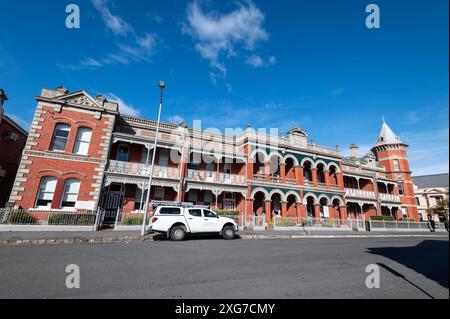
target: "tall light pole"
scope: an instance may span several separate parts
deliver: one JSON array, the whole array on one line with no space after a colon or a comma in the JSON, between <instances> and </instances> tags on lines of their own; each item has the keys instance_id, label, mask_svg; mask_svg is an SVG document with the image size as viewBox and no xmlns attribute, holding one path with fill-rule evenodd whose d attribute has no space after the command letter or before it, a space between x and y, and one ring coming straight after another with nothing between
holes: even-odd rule
<instances>
[{"instance_id":1,"label":"tall light pole","mask_svg":"<svg viewBox=\"0 0 450 319\"><path fill-rule=\"evenodd\" d=\"M149 175L147 193L145 206L145 210L143 222L142 224L141 235L144 236L146 231L146 222L148 214L150 197L154 166L157 146L159 131L161 115L163 99L163 91L165 87L165 82L163 81L159 81L160 95L160 101L158 117L157 124L156 132L152 156L152 160Z\"/></svg>"}]
</instances>

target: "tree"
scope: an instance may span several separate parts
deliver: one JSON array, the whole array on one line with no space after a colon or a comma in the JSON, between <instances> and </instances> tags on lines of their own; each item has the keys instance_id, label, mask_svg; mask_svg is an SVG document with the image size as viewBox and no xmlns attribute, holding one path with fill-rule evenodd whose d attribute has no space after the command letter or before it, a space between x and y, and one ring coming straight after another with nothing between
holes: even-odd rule
<instances>
[{"instance_id":1,"label":"tree","mask_svg":"<svg viewBox=\"0 0 450 319\"><path fill-rule=\"evenodd\" d=\"M434 207L427 210L427 213L430 214L435 214L439 216L440 218L444 218L444 220L448 222L449 220L449 198L447 197L443 199L440 199Z\"/></svg>"}]
</instances>

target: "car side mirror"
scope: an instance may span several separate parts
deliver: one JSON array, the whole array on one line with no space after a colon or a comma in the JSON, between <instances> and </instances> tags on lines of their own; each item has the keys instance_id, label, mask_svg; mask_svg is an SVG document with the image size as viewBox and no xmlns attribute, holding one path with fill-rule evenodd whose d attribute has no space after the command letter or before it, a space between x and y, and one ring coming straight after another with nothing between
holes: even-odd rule
<instances>
[{"instance_id":1,"label":"car side mirror","mask_svg":"<svg viewBox=\"0 0 450 319\"><path fill-rule=\"evenodd\" d=\"M218 220L220 217L218 214L217 216Z\"/></svg>"}]
</instances>

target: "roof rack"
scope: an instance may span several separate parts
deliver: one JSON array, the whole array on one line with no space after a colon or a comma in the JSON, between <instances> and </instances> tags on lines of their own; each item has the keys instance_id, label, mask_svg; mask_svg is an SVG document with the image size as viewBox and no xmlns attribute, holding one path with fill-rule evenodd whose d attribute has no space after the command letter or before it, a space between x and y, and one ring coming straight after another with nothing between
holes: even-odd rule
<instances>
[{"instance_id":1,"label":"roof rack","mask_svg":"<svg viewBox=\"0 0 450 319\"><path fill-rule=\"evenodd\" d=\"M152 201L151 203L153 207L164 206L173 206L187 208L201 208L210 209L210 206L208 205L199 205L189 202L183 202L163 201Z\"/></svg>"}]
</instances>

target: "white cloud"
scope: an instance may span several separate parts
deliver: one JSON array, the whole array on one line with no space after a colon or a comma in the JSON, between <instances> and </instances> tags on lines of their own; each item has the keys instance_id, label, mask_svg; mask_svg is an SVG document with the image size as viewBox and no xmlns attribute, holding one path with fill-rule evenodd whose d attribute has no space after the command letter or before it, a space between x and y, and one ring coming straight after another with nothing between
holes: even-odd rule
<instances>
[{"instance_id":1,"label":"white cloud","mask_svg":"<svg viewBox=\"0 0 450 319\"><path fill-rule=\"evenodd\" d=\"M216 12L212 12L204 13L198 2L194 1L188 5L187 14L187 20L182 29L183 33L191 36L196 42L195 47L202 57L210 62L211 67L215 69L215 77L225 77L227 72L226 66L221 60L222 56L229 58L237 55L236 51L239 46L248 51L253 51L259 42L268 40L269 36L263 27L263 23L265 18L263 13L250 1L245 4L239 3L237 9L227 14Z\"/></svg>"},{"instance_id":2,"label":"white cloud","mask_svg":"<svg viewBox=\"0 0 450 319\"><path fill-rule=\"evenodd\" d=\"M449 128L439 129L422 132L405 132L400 134L402 140L410 145L408 152L409 161L413 175L420 175L441 173L448 172L449 162Z\"/></svg>"},{"instance_id":3,"label":"white cloud","mask_svg":"<svg viewBox=\"0 0 450 319\"><path fill-rule=\"evenodd\" d=\"M173 115L168 118L168 121L169 123L177 125L182 123L186 121L180 116L178 115Z\"/></svg>"},{"instance_id":4,"label":"white cloud","mask_svg":"<svg viewBox=\"0 0 450 319\"><path fill-rule=\"evenodd\" d=\"M119 112L125 115L136 116L140 116L141 112L130 104L128 104L121 99L121 98L117 96L112 93L106 93L108 94L104 94L104 95L109 101L114 102L119 104Z\"/></svg>"},{"instance_id":5,"label":"white cloud","mask_svg":"<svg viewBox=\"0 0 450 319\"><path fill-rule=\"evenodd\" d=\"M111 14L110 8L113 4L111 0L91 0L94 7L99 11L106 26L114 35L119 36L125 36L128 34L133 32L133 28L122 18L119 16Z\"/></svg>"},{"instance_id":6,"label":"white cloud","mask_svg":"<svg viewBox=\"0 0 450 319\"><path fill-rule=\"evenodd\" d=\"M122 18L112 14L110 9L113 5L112 0L91 0L93 5L101 15L106 27L115 35L120 37L116 44L118 49L112 53L108 53L100 58L84 57L78 64L66 65L59 63L58 66L63 69L78 70L85 68L94 69L112 65L127 65L133 62L145 62L150 63L156 49L157 37L156 33L146 33L142 36L138 35L131 26Z\"/></svg>"},{"instance_id":7,"label":"white cloud","mask_svg":"<svg viewBox=\"0 0 450 319\"><path fill-rule=\"evenodd\" d=\"M276 59L274 56L270 56L266 61L258 55L252 55L247 58L246 63L254 68L256 68L267 67L275 64L276 63Z\"/></svg>"}]
</instances>

